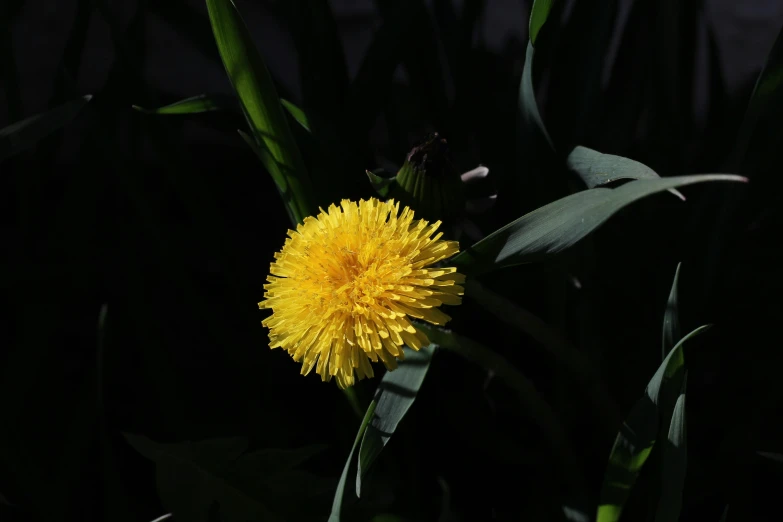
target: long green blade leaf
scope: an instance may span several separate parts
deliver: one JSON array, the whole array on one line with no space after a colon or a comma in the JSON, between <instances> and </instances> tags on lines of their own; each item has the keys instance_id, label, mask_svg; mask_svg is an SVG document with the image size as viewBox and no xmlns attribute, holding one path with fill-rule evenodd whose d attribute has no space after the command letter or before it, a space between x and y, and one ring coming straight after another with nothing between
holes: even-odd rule
<instances>
[{"instance_id":1,"label":"long green blade leaf","mask_svg":"<svg viewBox=\"0 0 783 522\"><path fill-rule=\"evenodd\" d=\"M662 340L662 347L663 359L668 353L676 344L680 339L679 307L678 298L678 289L681 263L678 263L675 273L674 279L668 300L666 309L664 314Z\"/></svg>"},{"instance_id":2,"label":"long green blade leaf","mask_svg":"<svg viewBox=\"0 0 783 522\"><path fill-rule=\"evenodd\" d=\"M616 438L611 451L598 506L596 522L617 522L638 476L647 460L660 434L662 421L666 419L663 436L668 438L669 428L668 424L676 408L676 401L667 401L670 396L678 397L683 389L685 366L683 348L686 343L708 329L711 325L705 325L693 331L686 336L671 350L646 387L645 393L632 409Z\"/></svg>"},{"instance_id":3,"label":"long green blade leaf","mask_svg":"<svg viewBox=\"0 0 783 522\"><path fill-rule=\"evenodd\" d=\"M353 456L363 437L368 425L373 417L376 406L376 402L372 400L360 425L359 430L347 459L336 490L333 502L332 509L328 522L340 522L341 518L342 506L345 493L345 487L353 460Z\"/></svg>"},{"instance_id":4,"label":"long green blade leaf","mask_svg":"<svg viewBox=\"0 0 783 522\"><path fill-rule=\"evenodd\" d=\"M8 126L0 130L0 162L32 147L41 139L70 123L87 103L91 100L92 95L86 95L68 102L52 110L32 116Z\"/></svg>"},{"instance_id":5,"label":"long green blade leaf","mask_svg":"<svg viewBox=\"0 0 783 522\"><path fill-rule=\"evenodd\" d=\"M377 405L372 419L363 436L359 453L359 462L356 479L356 495L360 498L362 480L389 440L396 430L399 423L413 403L428 371L436 346L432 344L417 351L405 348L405 358L394 371L386 372L377 389L374 401Z\"/></svg>"},{"instance_id":6,"label":"long green blade leaf","mask_svg":"<svg viewBox=\"0 0 783 522\"><path fill-rule=\"evenodd\" d=\"M149 114L176 115L196 114L232 108L236 106L236 101L232 98L224 95L216 94L202 94L184 99L165 106L153 109L149 109L134 105L132 107L141 112Z\"/></svg>"},{"instance_id":7,"label":"long green blade leaf","mask_svg":"<svg viewBox=\"0 0 783 522\"><path fill-rule=\"evenodd\" d=\"M548 18L554 0L534 0L529 21L529 36L531 44L535 45L537 37L542 27Z\"/></svg>"},{"instance_id":8,"label":"long green blade leaf","mask_svg":"<svg viewBox=\"0 0 783 522\"><path fill-rule=\"evenodd\" d=\"M254 45L249 32L232 0L206 0L215 40L228 76L237 95L256 141L263 144L277 166L276 172L270 172L285 202L297 222L314 213L312 187L302 159L287 122L272 79L260 55Z\"/></svg>"},{"instance_id":9,"label":"long green blade leaf","mask_svg":"<svg viewBox=\"0 0 783 522\"><path fill-rule=\"evenodd\" d=\"M687 371L683 380L682 389L676 401L672 415L665 447L663 451L663 458L661 471L662 491L661 498L658 505L655 522L666 522L679 520L682 502L682 496L685 483L687 464L686 410L685 406L687 378Z\"/></svg>"},{"instance_id":10,"label":"long green blade leaf","mask_svg":"<svg viewBox=\"0 0 783 522\"><path fill-rule=\"evenodd\" d=\"M300 125L307 131L311 132L309 120L307 116L302 109L297 106L291 102L284 99L280 99L283 106L296 121Z\"/></svg>"},{"instance_id":11,"label":"long green blade leaf","mask_svg":"<svg viewBox=\"0 0 783 522\"><path fill-rule=\"evenodd\" d=\"M596 229L622 208L640 199L658 192L687 185L711 181L725 181L746 182L746 177L724 174L710 174L636 180L615 189L595 188L573 194L548 204L518 219L496 231L455 257L452 261L469 274L476 274L499 268L538 261L549 256L557 254L571 247Z\"/></svg>"},{"instance_id":12,"label":"long green blade leaf","mask_svg":"<svg viewBox=\"0 0 783 522\"><path fill-rule=\"evenodd\" d=\"M605 154L583 146L577 146L571 152L566 159L568 168L572 170L584 181L588 188L594 188L621 180L656 179L661 178L656 172L647 166L634 160L620 156ZM686 199L675 189L668 190L681 199Z\"/></svg>"}]
</instances>

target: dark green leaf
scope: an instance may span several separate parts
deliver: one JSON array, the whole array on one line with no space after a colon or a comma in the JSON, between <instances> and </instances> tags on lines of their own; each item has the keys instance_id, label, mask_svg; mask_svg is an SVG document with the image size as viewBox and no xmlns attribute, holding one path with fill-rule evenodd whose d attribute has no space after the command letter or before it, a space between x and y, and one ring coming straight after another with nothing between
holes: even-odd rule
<instances>
[{"instance_id":1,"label":"dark green leaf","mask_svg":"<svg viewBox=\"0 0 783 522\"><path fill-rule=\"evenodd\" d=\"M207 5L216 43L229 78L238 97L256 142L268 152L270 161L276 164L276 169L269 169L286 204L297 223L315 212L311 183L299 151L287 122L273 81L260 55L254 45L248 30L232 0L207 0Z\"/></svg>"},{"instance_id":2,"label":"dark green leaf","mask_svg":"<svg viewBox=\"0 0 783 522\"><path fill-rule=\"evenodd\" d=\"M582 474L576 465L577 459L563 428L556 414L541 396L533 383L502 356L485 346L461 335L423 323L417 323L417 328L427 335L431 342L446 350L452 351L489 372L515 392L528 418L541 429L544 438L551 446L551 455L558 460L564 479L577 491L584 491L584 486Z\"/></svg>"},{"instance_id":3,"label":"dark green leaf","mask_svg":"<svg viewBox=\"0 0 783 522\"><path fill-rule=\"evenodd\" d=\"M616 438L611 451L598 506L596 522L617 522L638 476L659 436L667 438L670 430L669 425L683 388L685 368L683 348L687 342L708 329L710 324L698 328L687 335L671 350L646 387L645 393L632 409ZM669 396L677 397L675 401L668 401Z\"/></svg>"},{"instance_id":4,"label":"dark green leaf","mask_svg":"<svg viewBox=\"0 0 783 522\"><path fill-rule=\"evenodd\" d=\"M525 61L522 76L520 83L518 103L518 121L520 137L525 144L531 140L530 136L537 134L544 138L550 149L554 149L553 143L547 131L539 111L533 80L533 62L535 50L532 42L528 42Z\"/></svg>"},{"instance_id":5,"label":"dark green leaf","mask_svg":"<svg viewBox=\"0 0 783 522\"><path fill-rule=\"evenodd\" d=\"M143 436L124 434L127 441L145 457L155 462L158 490L164 505L173 515L175 520L206 521L210 512L216 505L223 521L261 520L280 521L288 519L281 510L270 508L274 506L279 508L281 499L295 508L295 499L305 502L312 486L309 482L314 476L294 469L306 459L321 451L323 447L315 446L292 450L267 449L247 453L248 441L240 437L224 438L182 443L157 443Z\"/></svg>"},{"instance_id":6,"label":"dark green leaf","mask_svg":"<svg viewBox=\"0 0 783 522\"><path fill-rule=\"evenodd\" d=\"M389 198L396 184L396 177L386 178L380 176L371 171L367 170L366 172L371 183L376 192L384 199Z\"/></svg>"},{"instance_id":7,"label":"dark green leaf","mask_svg":"<svg viewBox=\"0 0 783 522\"><path fill-rule=\"evenodd\" d=\"M47 112L35 115L6 127L0 130L0 162L12 156L32 147L41 139L69 123L91 99L93 95L85 95L80 98L73 100Z\"/></svg>"},{"instance_id":8,"label":"dark green leaf","mask_svg":"<svg viewBox=\"0 0 783 522\"><path fill-rule=\"evenodd\" d=\"M306 131L311 132L310 124L306 114L301 109L291 102L282 98L281 101L282 105L291 115Z\"/></svg>"},{"instance_id":9,"label":"dark green leaf","mask_svg":"<svg viewBox=\"0 0 783 522\"><path fill-rule=\"evenodd\" d=\"M656 172L644 164L628 158L603 153L581 146L576 146L567 157L568 168L574 171L584 181L588 188L593 188L623 180L654 179L661 178ZM684 196L675 189L668 190L681 199L685 200Z\"/></svg>"},{"instance_id":10,"label":"dark green leaf","mask_svg":"<svg viewBox=\"0 0 783 522\"><path fill-rule=\"evenodd\" d=\"M356 481L356 495L360 498L362 480L365 476L397 428L399 423L413 403L428 371L436 346L432 344L417 351L404 347L405 358L394 371L387 371L379 385L374 398L376 405L373 417L363 436L359 453Z\"/></svg>"},{"instance_id":11,"label":"dark green leaf","mask_svg":"<svg viewBox=\"0 0 783 522\"><path fill-rule=\"evenodd\" d=\"M734 158L735 167L738 168L749 160L753 164L764 158L747 158L748 153L755 149L762 153L770 154L776 157L776 151L769 146L779 142L780 138L769 131L773 128L777 128L779 124L779 115L783 105L783 30L781 30L767 58L766 64L758 78L735 143Z\"/></svg>"},{"instance_id":12,"label":"dark green leaf","mask_svg":"<svg viewBox=\"0 0 783 522\"><path fill-rule=\"evenodd\" d=\"M678 284L681 266L681 263L678 263L664 316L662 339L662 347L663 359L676 344L680 339L679 307L678 300Z\"/></svg>"},{"instance_id":13,"label":"dark green leaf","mask_svg":"<svg viewBox=\"0 0 783 522\"><path fill-rule=\"evenodd\" d=\"M776 462L783 464L783 454L766 452L757 452L757 454L761 456Z\"/></svg>"},{"instance_id":14,"label":"dark green leaf","mask_svg":"<svg viewBox=\"0 0 783 522\"><path fill-rule=\"evenodd\" d=\"M729 507L728 503L725 508L721 517L720 522L726 522L727 520L729 508Z\"/></svg>"},{"instance_id":15,"label":"dark green leaf","mask_svg":"<svg viewBox=\"0 0 783 522\"><path fill-rule=\"evenodd\" d=\"M548 204L520 218L496 231L452 259L453 263L459 266L464 273L476 274L494 269L537 261L568 249L592 232L625 206L652 194L672 188L709 181L725 181L746 182L746 177L724 174L709 174L653 179L635 180L615 189L601 188L590 189L573 194Z\"/></svg>"},{"instance_id":16,"label":"dark green leaf","mask_svg":"<svg viewBox=\"0 0 783 522\"><path fill-rule=\"evenodd\" d=\"M531 10L531 13L529 23L529 35L531 44L535 45L538 34L548 17L554 0L534 0Z\"/></svg>"},{"instance_id":17,"label":"dark green leaf","mask_svg":"<svg viewBox=\"0 0 783 522\"><path fill-rule=\"evenodd\" d=\"M347 459L336 490L333 502L332 509L328 522L340 522L342 510L342 506L345 494L345 488L348 476L353 463L353 455L361 441L366 430L373 416L376 406L376 402L372 400L360 425L359 430Z\"/></svg>"},{"instance_id":18,"label":"dark green leaf","mask_svg":"<svg viewBox=\"0 0 783 522\"><path fill-rule=\"evenodd\" d=\"M154 109L147 109L133 104L133 108L142 112L149 114L182 115L187 114L195 114L220 110L230 109L236 106L236 101L232 98L224 95L216 94L203 94L184 99L168 105Z\"/></svg>"},{"instance_id":19,"label":"dark green leaf","mask_svg":"<svg viewBox=\"0 0 783 522\"><path fill-rule=\"evenodd\" d=\"M682 502L682 496L685 485L687 462L686 409L686 399L687 371L683 378L682 389L676 401L672 414L665 446L663 450L663 457L661 471L661 477L662 491L655 518L656 522L666 522L679 520Z\"/></svg>"}]
</instances>

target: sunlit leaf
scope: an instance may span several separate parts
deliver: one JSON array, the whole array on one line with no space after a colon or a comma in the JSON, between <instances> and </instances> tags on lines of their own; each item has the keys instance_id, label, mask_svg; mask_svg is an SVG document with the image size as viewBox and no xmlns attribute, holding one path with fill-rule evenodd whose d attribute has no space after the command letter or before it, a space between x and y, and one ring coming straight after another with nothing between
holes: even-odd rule
<instances>
[{"instance_id":1,"label":"sunlit leaf","mask_svg":"<svg viewBox=\"0 0 783 522\"><path fill-rule=\"evenodd\" d=\"M68 102L52 110L38 114L0 129L0 162L34 146L38 141L71 122L86 104L92 99L92 95L86 95Z\"/></svg>"},{"instance_id":2,"label":"sunlit leaf","mask_svg":"<svg viewBox=\"0 0 783 522\"><path fill-rule=\"evenodd\" d=\"M260 55L254 45L248 30L232 0L206 0L215 40L228 76L237 95L255 140L269 155L269 160L278 166L270 171L285 203L296 222L300 222L306 217L315 213L311 183L299 151L285 117L281 103L271 77Z\"/></svg>"},{"instance_id":3,"label":"sunlit leaf","mask_svg":"<svg viewBox=\"0 0 783 522\"><path fill-rule=\"evenodd\" d=\"M202 94L181 100L165 106L153 109L147 109L133 104L133 108L137 110L148 114L177 115L196 114L220 110L232 109L237 106L235 100L231 97L219 94Z\"/></svg>"},{"instance_id":4,"label":"sunlit leaf","mask_svg":"<svg viewBox=\"0 0 783 522\"><path fill-rule=\"evenodd\" d=\"M374 413L361 441L356 479L356 496L361 497L362 480L389 440L396 430L399 423L412 405L428 371L436 345L430 345L417 351L404 347L405 357L396 370L386 372L378 387L374 399L376 405Z\"/></svg>"},{"instance_id":5,"label":"sunlit leaf","mask_svg":"<svg viewBox=\"0 0 783 522\"><path fill-rule=\"evenodd\" d=\"M689 333L671 350L646 387L645 394L633 407L616 438L609 457L609 461L604 477L597 514L596 522L617 522L620 518L624 507L638 476L647 460L656 442L659 437L668 438L670 430L670 424L685 381L685 363L683 349L686 343L708 329L711 325L705 325ZM671 436L679 436L678 431L681 428L684 437L684 423L674 427L675 433ZM669 398L674 396L675 400L670 402Z\"/></svg>"},{"instance_id":6,"label":"sunlit leaf","mask_svg":"<svg viewBox=\"0 0 783 522\"><path fill-rule=\"evenodd\" d=\"M538 261L566 250L581 240L596 229L622 208L644 197L672 188L698 183L713 181L746 182L746 177L724 174L707 174L664 178L635 180L615 189L601 188L590 189L570 195L541 207L497 230L452 259L453 263L459 266L463 273L475 274L499 268Z\"/></svg>"}]
</instances>

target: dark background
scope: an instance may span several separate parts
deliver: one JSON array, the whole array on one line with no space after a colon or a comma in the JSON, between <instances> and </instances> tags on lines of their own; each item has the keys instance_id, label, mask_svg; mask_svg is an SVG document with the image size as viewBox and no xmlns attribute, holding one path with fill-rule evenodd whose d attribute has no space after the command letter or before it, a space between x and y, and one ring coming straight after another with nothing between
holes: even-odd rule
<instances>
[{"instance_id":1,"label":"dark background","mask_svg":"<svg viewBox=\"0 0 783 522\"><path fill-rule=\"evenodd\" d=\"M276 510L286 519L323 520L359 422L336 386L298 375L298 367L282 351L270 351L257 306L270 262L290 225L272 180L235 132L245 124L231 111L186 116L154 116L135 111L130 106L157 107L200 92L231 94L202 1L4 0L0 8L0 127L88 93L95 97L76 120L29 152L0 164L0 298L5 306L0 328L0 516L1 520L152 520L181 499L159 501L153 465L124 440L123 431L169 443L241 435L255 448L294 448L323 443L326 449L301 467L306 473L281 479ZM687 203L659 194L622 212L560 263L512 268L486 277L483 281L557 327L593 361L621 412L627 412L660 362L660 326L674 270L680 260L684 332L710 321L717 325L689 354L689 463L683 520L719 520L727 503L733 520L779 520L780 466L756 456L757 451L781 452L778 322L780 318L779 171L774 168L780 137L772 111L759 161L739 164L730 157L753 86L783 23L783 4L771 1L677 1L679 26L662 14L664 1L619 1L615 13L601 19L604 2L563 2L547 26L535 73L539 104L553 139L637 159L664 175L733 171L750 176L749 187L713 186L686 188ZM314 141L294 128L312 172L325 162L342 167L342 185L325 178L323 198L372 196L363 169L400 166L408 149L429 130L444 134L462 171L484 163L499 197L495 209L476 220L484 233L581 186L569 172L520 169L514 119L527 37L528 2L508 0L429 2L430 24L413 2L330 1L345 58L345 72L338 69L340 48L317 30L325 2L239 0L237 4L283 96L324 122L357 121L350 146L328 140L327 124ZM357 520L388 512L418 520L557 520L563 491L534 421L521 415L514 400L482 370L448 353L438 353L418 399L378 463L368 497L358 503ZM615 433L602 427L577 384L536 345L468 301L453 312L452 328L495 348L532 379L566 425L595 496ZM577 119L585 47L604 36L596 95ZM378 379L355 387L364 407ZM99 343L98 316L105 304L104 341ZM343 111L364 95L359 115ZM645 520L643 498L630 519ZM598 31L605 18L612 30Z\"/></svg>"}]
</instances>

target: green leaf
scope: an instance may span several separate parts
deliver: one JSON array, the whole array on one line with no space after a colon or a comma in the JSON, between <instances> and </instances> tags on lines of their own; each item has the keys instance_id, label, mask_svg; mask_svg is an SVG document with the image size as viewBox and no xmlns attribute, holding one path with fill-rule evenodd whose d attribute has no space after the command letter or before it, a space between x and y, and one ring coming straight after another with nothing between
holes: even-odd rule
<instances>
[{"instance_id":1,"label":"green leaf","mask_svg":"<svg viewBox=\"0 0 783 522\"><path fill-rule=\"evenodd\" d=\"M343 502L345 494L345 487L347 480L353 461L353 456L357 447L360 443L367 428L374 414L376 406L376 402L372 400L360 425L359 430L347 459L336 490L333 502L332 509L328 522L340 522Z\"/></svg>"},{"instance_id":2,"label":"green leaf","mask_svg":"<svg viewBox=\"0 0 783 522\"><path fill-rule=\"evenodd\" d=\"M774 132L770 132L774 128L779 128L779 118L780 112L783 107L783 30L781 30L768 56L764 67L758 78L735 142L735 146L733 164L736 169L749 163L754 165L777 157L777 150L774 146L780 143L780 137Z\"/></svg>"},{"instance_id":3,"label":"green leaf","mask_svg":"<svg viewBox=\"0 0 783 522\"><path fill-rule=\"evenodd\" d=\"M686 343L708 329L711 325L705 325L696 329L687 335L671 350L646 387L645 393L632 409L616 438L609 457L609 462L604 477L597 514L596 522L617 522L639 474L647 460L659 436L668 437L670 429L669 424L676 409L676 401L669 401L669 396L679 397L682 393L685 376L685 365L683 348ZM664 428L661 434L662 423Z\"/></svg>"},{"instance_id":4,"label":"green leaf","mask_svg":"<svg viewBox=\"0 0 783 522\"><path fill-rule=\"evenodd\" d=\"M311 132L310 124L307 116L304 111L291 102L285 99L281 99L281 104L289 113L307 132Z\"/></svg>"},{"instance_id":5,"label":"green leaf","mask_svg":"<svg viewBox=\"0 0 783 522\"><path fill-rule=\"evenodd\" d=\"M729 508L729 505L727 504L724 509L723 513L721 517L720 522L726 522L727 520Z\"/></svg>"},{"instance_id":6,"label":"green leaf","mask_svg":"<svg viewBox=\"0 0 783 522\"><path fill-rule=\"evenodd\" d=\"M385 199L390 197L394 189L397 184L396 180L396 176L389 178L382 177L371 171L366 170L367 175L374 189L381 197Z\"/></svg>"},{"instance_id":7,"label":"green leaf","mask_svg":"<svg viewBox=\"0 0 783 522\"><path fill-rule=\"evenodd\" d=\"M527 46L526 55L522 76L520 83L518 103L518 122L520 138L526 145L531 139L531 135L537 134L545 140L550 149L554 150L554 146L540 114L535 94L535 90L533 82L533 62L535 51L532 40Z\"/></svg>"},{"instance_id":8,"label":"green leaf","mask_svg":"<svg viewBox=\"0 0 783 522\"><path fill-rule=\"evenodd\" d=\"M276 163L276 168L269 170L295 222L299 222L314 213L312 186L299 151L285 117L280 100L271 77L260 55L254 45L249 32L232 0L206 0L215 40L228 76L240 102L256 142L268 152L270 162Z\"/></svg>"},{"instance_id":9,"label":"green leaf","mask_svg":"<svg viewBox=\"0 0 783 522\"><path fill-rule=\"evenodd\" d=\"M552 7L553 0L534 0L531 10L531 13L529 23L529 35L531 44L535 45L539 33L545 22L546 22Z\"/></svg>"},{"instance_id":10,"label":"green leaf","mask_svg":"<svg viewBox=\"0 0 783 522\"><path fill-rule=\"evenodd\" d=\"M452 262L460 267L463 273L476 274L499 268L538 261L566 250L587 236L625 206L645 197L670 188L711 181L729 181L744 182L748 180L740 176L724 174L710 174L651 179L635 180L615 189L601 188L590 189L573 194L548 204L518 219L496 231L453 258Z\"/></svg>"},{"instance_id":11,"label":"green leaf","mask_svg":"<svg viewBox=\"0 0 783 522\"><path fill-rule=\"evenodd\" d=\"M134 105L132 107L141 112L148 114L175 115L196 114L232 108L236 105L234 99L224 95L216 94L203 94L190 97L165 106L154 109L149 109Z\"/></svg>"},{"instance_id":12,"label":"green leaf","mask_svg":"<svg viewBox=\"0 0 783 522\"><path fill-rule=\"evenodd\" d=\"M681 391L676 401L669 426L666 444L663 450L663 457L661 471L661 481L662 487L661 498L658 505L655 522L667 522L679 520L682 502L682 497L685 484L687 465L686 409L685 405L687 378L687 371L684 376Z\"/></svg>"},{"instance_id":13,"label":"green leaf","mask_svg":"<svg viewBox=\"0 0 783 522\"><path fill-rule=\"evenodd\" d=\"M54 109L33 116L8 126L0 130L0 162L34 146L39 140L70 123L87 103L91 100L92 95L86 95L68 102Z\"/></svg>"},{"instance_id":14,"label":"green leaf","mask_svg":"<svg viewBox=\"0 0 783 522\"><path fill-rule=\"evenodd\" d=\"M431 341L442 349L452 351L469 361L480 366L492 374L514 392L522 405L525 414L541 431L544 439L551 447L551 456L557 460L565 480L577 491L584 491L583 475L575 464L578 460L565 433L562 425L554 411L541 396L533 383L502 356L489 348L470 339L452 332L417 321L416 327L428 336Z\"/></svg>"},{"instance_id":15,"label":"green leaf","mask_svg":"<svg viewBox=\"0 0 783 522\"><path fill-rule=\"evenodd\" d=\"M643 164L631 159L619 156L601 153L583 146L577 146L571 152L566 159L568 168L574 171L584 181L588 188L598 187L619 181L646 179L659 179L660 177L655 171ZM675 189L668 189L671 193L684 200L684 196Z\"/></svg>"},{"instance_id":16,"label":"green leaf","mask_svg":"<svg viewBox=\"0 0 783 522\"><path fill-rule=\"evenodd\" d=\"M312 490L311 475L293 469L323 449L320 445L291 450L270 449L248 452L248 440L241 437L220 438L194 442L170 443L157 443L143 436L125 433L125 438L138 452L155 463L158 492L165 507L177 520L207 521L211 511L217 508L223 521L260 520L280 521L288 519L280 507L282 501L294 508L297 500L305 501ZM299 482L297 488L290 482Z\"/></svg>"},{"instance_id":17,"label":"green leaf","mask_svg":"<svg viewBox=\"0 0 783 522\"><path fill-rule=\"evenodd\" d=\"M360 498L362 480L389 440L396 430L399 423L413 403L428 371L436 346L432 344L417 351L404 347L405 359L399 363L398 369L387 371L378 386L374 399L376 405L373 417L363 436L359 453L356 481L356 495Z\"/></svg>"},{"instance_id":18,"label":"green leaf","mask_svg":"<svg viewBox=\"0 0 783 522\"><path fill-rule=\"evenodd\" d=\"M666 309L664 314L662 340L662 353L664 358L680 339L679 307L678 300L678 284L681 266L681 263L678 263L675 273L674 279L668 300Z\"/></svg>"}]
</instances>

